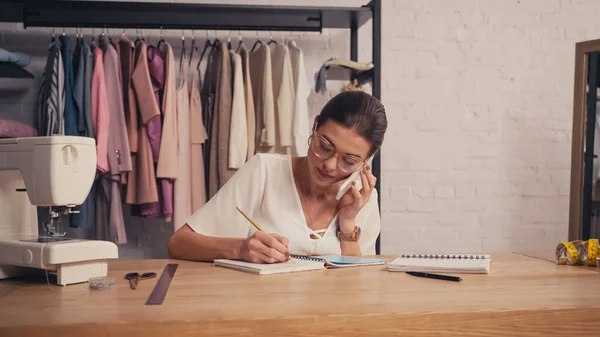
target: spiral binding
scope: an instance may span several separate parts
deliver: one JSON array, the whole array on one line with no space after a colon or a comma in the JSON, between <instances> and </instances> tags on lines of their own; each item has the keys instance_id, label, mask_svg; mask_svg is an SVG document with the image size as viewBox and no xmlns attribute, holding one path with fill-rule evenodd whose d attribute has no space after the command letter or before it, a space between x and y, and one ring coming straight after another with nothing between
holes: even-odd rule
<instances>
[{"instance_id":1,"label":"spiral binding","mask_svg":"<svg viewBox=\"0 0 600 337\"><path fill-rule=\"evenodd\" d=\"M314 257L305 255L300 255L290 254L291 257L296 259L312 261L319 262L324 262L325 260L321 258Z\"/></svg>"},{"instance_id":2,"label":"spiral binding","mask_svg":"<svg viewBox=\"0 0 600 337\"><path fill-rule=\"evenodd\" d=\"M401 257L404 258L427 259L461 259L472 260L489 259L489 256L484 255L470 254L411 254L402 254Z\"/></svg>"}]
</instances>

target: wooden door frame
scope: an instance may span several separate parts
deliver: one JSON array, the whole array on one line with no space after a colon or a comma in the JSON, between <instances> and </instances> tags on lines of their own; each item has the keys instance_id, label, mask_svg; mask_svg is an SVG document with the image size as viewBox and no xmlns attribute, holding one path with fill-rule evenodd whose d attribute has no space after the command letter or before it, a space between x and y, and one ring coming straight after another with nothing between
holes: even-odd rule
<instances>
[{"instance_id":1,"label":"wooden door frame","mask_svg":"<svg viewBox=\"0 0 600 337\"><path fill-rule=\"evenodd\" d=\"M576 43L573 106L572 141L571 160L570 196L568 240L576 240L581 238L582 225L581 227L582 216L584 167L584 152L586 121L586 91L587 81L588 59L587 54L593 52L600 52L600 39Z\"/></svg>"}]
</instances>

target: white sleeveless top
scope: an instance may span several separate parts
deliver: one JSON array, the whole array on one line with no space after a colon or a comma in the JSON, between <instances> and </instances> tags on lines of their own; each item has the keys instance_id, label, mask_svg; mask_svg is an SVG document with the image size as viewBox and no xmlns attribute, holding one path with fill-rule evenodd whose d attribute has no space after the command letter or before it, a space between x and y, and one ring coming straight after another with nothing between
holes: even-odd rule
<instances>
[{"instance_id":1,"label":"white sleeveless top","mask_svg":"<svg viewBox=\"0 0 600 337\"><path fill-rule=\"evenodd\" d=\"M186 219L187 223L195 232L208 236L234 238L245 238L250 236L257 230L236 210L237 206L256 222L266 233L276 233L289 239L289 248L291 254L314 255L341 254L340 242L337 236L337 215L326 230L314 231L308 227L302 208L299 195L293 177L291 156L287 155L258 153L242 166L224 186L201 208ZM359 243L363 255L375 255L375 243L380 230L380 219L377 201L377 191L373 190L370 199L357 215L356 224L362 231ZM318 238L312 239L310 234L315 234ZM360 180L356 185L360 187Z\"/></svg>"}]
</instances>

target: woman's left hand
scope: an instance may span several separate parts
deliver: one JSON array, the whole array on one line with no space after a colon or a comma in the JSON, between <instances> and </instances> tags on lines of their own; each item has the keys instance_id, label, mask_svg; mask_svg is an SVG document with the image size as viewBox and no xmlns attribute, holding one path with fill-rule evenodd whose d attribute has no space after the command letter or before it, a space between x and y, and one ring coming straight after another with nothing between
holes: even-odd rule
<instances>
[{"instance_id":1,"label":"woman's left hand","mask_svg":"<svg viewBox=\"0 0 600 337\"><path fill-rule=\"evenodd\" d=\"M370 164L364 169L360 171L360 176L362 188L359 190L355 182L339 201L339 211L338 218L340 225L342 232L349 232L353 230L355 223L354 221L358 213L368 201L375 186L377 178L372 174ZM351 228L344 228L347 226Z\"/></svg>"}]
</instances>

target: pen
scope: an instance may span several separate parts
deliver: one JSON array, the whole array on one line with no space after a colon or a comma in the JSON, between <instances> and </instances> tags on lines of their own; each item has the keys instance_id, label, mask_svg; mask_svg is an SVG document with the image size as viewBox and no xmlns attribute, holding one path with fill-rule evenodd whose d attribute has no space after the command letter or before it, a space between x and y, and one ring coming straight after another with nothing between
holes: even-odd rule
<instances>
[{"instance_id":1,"label":"pen","mask_svg":"<svg viewBox=\"0 0 600 337\"><path fill-rule=\"evenodd\" d=\"M244 212L238 207L236 207L239 212L255 227L258 231L264 232L260 226L256 223ZM288 261L295 263L295 261L293 261L291 256L292 255L288 256Z\"/></svg>"},{"instance_id":2,"label":"pen","mask_svg":"<svg viewBox=\"0 0 600 337\"><path fill-rule=\"evenodd\" d=\"M405 272L408 274L413 276L429 278L442 280L459 282L462 281L462 277L451 276L436 274L421 272Z\"/></svg>"}]
</instances>

